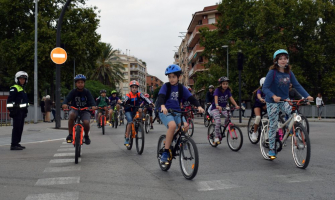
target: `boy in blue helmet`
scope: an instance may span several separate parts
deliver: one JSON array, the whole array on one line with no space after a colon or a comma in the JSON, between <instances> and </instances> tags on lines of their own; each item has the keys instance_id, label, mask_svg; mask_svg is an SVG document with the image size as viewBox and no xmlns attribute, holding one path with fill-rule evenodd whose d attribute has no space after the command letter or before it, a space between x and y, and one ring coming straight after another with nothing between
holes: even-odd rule
<instances>
[{"instance_id":1,"label":"boy in blue helmet","mask_svg":"<svg viewBox=\"0 0 335 200\"><path fill-rule=\"evenodd\" d=\"M66 97L63 102L62 106L63 110L68 108L67 102L71 102L70 106L83 108L86 107L92 107L92 109L96 109L96 104L94 99L92 95L88 89L84 88L85 86L86 76L85 76L81 74L77 74L74 79L75 81L76 89L73 89ZM90 129L90 119L91 115L88 111L84 111L82 112L81 113L81 118L83 123L85 135L84 137L85 139L85 144L90 145L91 141L88 134ZM74 122L78 114L78 110L71 110L69 114L68 127L69 134L66 139L68 143L72 143L72 138Z\"/></svg>"},{"instance_id":2,"label":"boy in blue helmet","mask_svg":"<svg viewBox=\"0 0 335 200\"><path fill-rule=\"evenodd\" d=\"M168 128L166 135L165 146L165 150L160 160L162 163L169 164L168 160L170 159L169 147L170 147L173 137L177 127L181 126L180 114L176 114L176 116L172 116L168 111L168 109L181 110L180 105L182 99L186 100L197 107L199 112L203 113L204 109L200 106L199 102L195 99L186 87L181 85L178 80L182 72L181 68L177 65L171 65L166 68L165 75L168 75L169 82L164 84L161 88L158 95L157 102L157 107L160 111L159 116L164 125ZM186 119L183 119L185 127L187 127ZM183 94L179 94L181 91ZM181 88L182 90L178 89Z\"/></svg>"}]
</instances>

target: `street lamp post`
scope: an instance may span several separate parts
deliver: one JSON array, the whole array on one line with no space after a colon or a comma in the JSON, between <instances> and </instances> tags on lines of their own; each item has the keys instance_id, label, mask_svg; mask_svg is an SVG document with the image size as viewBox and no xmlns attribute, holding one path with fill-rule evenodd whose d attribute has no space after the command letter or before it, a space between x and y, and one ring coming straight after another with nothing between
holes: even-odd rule
<instances>
[{"instance_id":1,"label":"street lamp post","mask_svg":"<svg viewBox=\"0 0 335 200\"><path fill-rule=\"evenodd\" d=\"M228 49L228 45L225 45L221 47L226 48L227 48L227 78L229 78L229 68L228 55L229 54Z\"/></svg>"}]
</instances>

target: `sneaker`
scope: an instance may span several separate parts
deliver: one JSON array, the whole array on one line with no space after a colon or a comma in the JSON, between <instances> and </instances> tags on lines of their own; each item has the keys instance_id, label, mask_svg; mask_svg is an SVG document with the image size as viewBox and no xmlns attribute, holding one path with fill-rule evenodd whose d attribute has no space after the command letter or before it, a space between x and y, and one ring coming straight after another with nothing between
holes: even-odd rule
<instances>
[{"instance_id":1,"label":"sneaker","mask_svg":"<svg viewBox=\"0 0 335 200\"><path fill-rule=\"evenodd\" d=\"M124 144L126 146L130 145L129 144L129 138L126 138Z\"/></svg>"},{"instance_id":2,"label":"sneaker","mask_svg":"<svg viewBox=\"0 0 335 200\"><path fill-rule=\"evenodd\" d=\"M90 141L88 134L87 137L85 134L84 138L85 140L85 144L88 145L91 143L91 139Z\"/></svg>"},{"instance_id":3,"label":"sneaker","mask_svg":"<svg viewBox=\"0 0 335 200\"><path fill-rule=\"evenodd\" d=\"M267 155L268 155L270 159L275 159L276 158L276 154L275 150L271 150L273 149L269 150L269 151Z\"/></svg>"},{"instance_id":4,"label":"sneaker","mask_svg":"<svg viewBox=\"0 0 335 200\"><path fill-rule=\"evenodd\" d=\"M254 141L258 140L257 139L257 137L256 133L252 133L251 135L251 139Z\"/></svg>"},{"instance_id":5,"label":"sneaker","mask_svg":"<svg viewBox=\"0 0 335 200\"><path fill-rule=\"evenodd\" d=\"M22 150L24 149L18 146L12 146L11 145L10 150Z\"/></svg>"},{"instance_id":6,"label":"sneaker","mask_svg":"<svg viewBox=\"0 0 335 200\"><path fill-rule=\"evenodd\" d=\"M168 160L169 158L169 153L167 152L163 152L163 153L160 160L161 163L169 164Z\"/></svg>"},{"instance_id":7,"label":"sneaker","mask_svg":"<svg viewBox=\"0 0 335 200\"><path fill-rule=\"evenodd\" d=\"M150 128L150 129L154 129L152 125Z\"/></svg>"},{"instance_id":8,"label":"sneaker","mask_svg":"<svg viewBox=\"0 0 335 200\"><path fill-rule=\"evenodd\" d=\"M69 134L66 139L67 143L72 143L73 139L73 136Z\"/></svg>"},{"instance_id":9,"label":"sneaker","mask_svg":"<svg viewBox=\"0 0 335 200\"><path fill-rule=\"evenodd\" d=\"M97 124L97 127L100 128L101 128L100 124Z\"/></svg>"},{"instance_id":10,"label":"sneaker","mask_svg":"<svg viewBox=\"0 0 335 200\"><path fill-rule=\"evenodd\" d=\"M21 145L22 144L17 144L19 145L15 145L22 148L23 149L27 148L26 147Z\"/></svg>"},{"instance_id":11,"label":"sneaker","mask_svg":"<svg viewBox=\"0 0 335 200\"><path fill-rule=\"evenodd\" d=\"M214 141L214 143L219 144L220 144L220 142L219 138L215 138Z\"/></svg>"}]
</instances>

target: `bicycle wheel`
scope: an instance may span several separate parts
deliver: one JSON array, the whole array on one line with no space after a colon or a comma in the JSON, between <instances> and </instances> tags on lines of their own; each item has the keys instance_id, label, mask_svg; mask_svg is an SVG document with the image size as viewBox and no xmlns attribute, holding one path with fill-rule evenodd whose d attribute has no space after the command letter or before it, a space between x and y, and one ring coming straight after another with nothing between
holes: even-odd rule
<instances>
[{"instance_id":1,"label":"bicycle wheel","mask_svg":"<svg viewBox=\"0 0 335 200\"><path fill-rule=\"evenodd\" d=\"M166 171L169 170L172 163L172 159L170 162L169 160L169 164L162 163L161 164L160 159L162 155L165 150L165 141L166 137L165 135L161 135L159 138L157 148L157 157L159 165L162 171Z\"/></svg>"},{"instance_id":2,"label":"bicycle wheel","mask_svg":"<svg viewBox=\"0 0 335 200\"><path fill-rule=\"evenodd\" d=\"M184 177L189 180L193 179L196 175L198 170L199 164L199 159L198 150L196 145L192 138L186 138L183 138L181 142L180 155L179 157L180 165L181 170Z\"/></svg>"},{"instance_id":3,"label":"bicycle wheel","mask_svg":"<svg viewBox=\"0 0 335 200\"><path fill-rule=\"evenodd\" d=\"M308 165L310 161L311 146L310 142L309 135L304 127L301 123L296 123L295 128L295 136L292 136L292 152L294 161L297 167L300 168L305 169Z\"/></svg>"},{"instance_id":4,"label":"bicycle wheel","mask_svg":"<svg viewBox=\"0 0 335 200\"><path fill-rule=\"evenodd\" d=\"M105 121L104 116L101 116L101 121L100 119L101 122L102 134L105 135Z\"/></svg>"},{"instance_id":5,"label":"bicycle wheel","mask_svg":"<svg viewBox=\"0 0 335 200\"><path fill-rule=\"evenodd\" d=\"M188 123L189 125L188 133L189 137L192 137L194 132L194 124L192 119L189 119Z\"/></svg>"},{"instance_id":6,"label":"bicycle wheel","mask_svg":"<svg viewBox=\"0 0 335 200\"><path fill-rule=\"evenodd\" d=\"M138 154L141 155L143 153L145 138L144 130L143 125L142 123L138 123L138 127L136 129L135 127L136 135L136 149Z\"/></svg>"},{"instance_id":7,"label":"bicycle wheel","mask_svg":"<svg viewBox=\"0 0 335 200\"><path fill-rule=\"evenodd\" d=\"M300 121L302 122L300 122L303 127L304 127L308 134L309 134L309 123L306 117L300 114L302 120Z\"/></svg>"},{"instance_id":8,"label":"bicycle wheel","mask_svg":"<svg viewBox=\"0 0 335 200\"><path fill-rule=\"evenodd\" d=\"M114 124L115 130L117 128L118 124L118 114L116 110L114 113Z\"/></svg>"},{"instance_id":9,"label":"bicycle wheel","mask_svg":"<svg viewBox=\"0 0 335 200\"><path fill-rule=\"evenodd\" d=\"M77 126L75 130L75 164L78 164L78 160L80 156L81 148L80 140L81 136L81 130L80 126Z\"/></svg>"},{"instance_id":10,"label":"bicycle wheel","mask_svg":"<svg viewBox=\"0 0 335 200\"><path fill-rule=\"evenodd\" d=\"M125 147L129 150L133 149L132 148L133 143L132 132L132 128L133 128L131 125L130 131L128 137L129 141L129 145ZM125 130L127 130L127 125L128 125L127 123Z\"/></svg>"},{"instance_id":11,"label":"bicycle wheel","mask_svg":"<svg viewBox=\"0 0 335 200\"><path fill-rule=\"evenodd\" d=\"M269 140L268 138L269 126L267 123L262 129L260 139L260 147L261 153L264 159L268 160L272 160L270 158L267 154L269 150Z\"/></svg>"},{"instance_id":12,"label":"bicycle wheel","mask_svg":"<svg viewBox=\"0 0 335 200\"><path fill-rule=\"evenodd\" d=\"M256 131L257 137L257 139L255 140L252 139L252 134L254 131L255 116L251 116L249 119L247 129L248 137L251 143L253 144L257 144L259 142L261 133L261 123L259 124L258 131Z\"/></svg>"},{"instance_id":13,"label":"bicycle wheel","mask_svg":"<svg viewBox=\"0 0 335 200\"><path fill-rule=\"evenodd\" d=\"M148 133L149 133L150 127L150 117L147 113L145 116L145 132Z\"/></svg>"},{"instance_id":14,"label":"bicycle wheel","mask_svg":"<svg viewBox=\"0 0 335 200\"><path fill-rule=\"evenodd\" d=\"M240 150L243 144L243 137L242 132L240 128L234 125L230 127L230 133L228 129L227 132L227 143L229 147L232 151L236 151Z\"/></svg>"},{"instance_id":15,"label":"bicycle wheel","mask_svg":"<svg viewBox=\"0 0 335 200\"><path fill-rule=\"evenodd\" d=\"M209 143L212 147L216 147L219 145L216 143L214 143L215 135L215 124L211 124L208 128L208 139Z\"/></svg>"}]
</instances>

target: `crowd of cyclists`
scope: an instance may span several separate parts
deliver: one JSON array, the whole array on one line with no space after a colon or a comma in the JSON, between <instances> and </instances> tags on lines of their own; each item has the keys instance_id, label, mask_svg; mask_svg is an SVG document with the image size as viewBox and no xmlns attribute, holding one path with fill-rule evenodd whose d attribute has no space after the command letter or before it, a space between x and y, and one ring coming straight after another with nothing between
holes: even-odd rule
<instances>
[{"instance_id":1,"label":"crowd of cyclists","mask_svg":"<svg viewBox=\"0 0 335 200\"><path fill-rule=\"evenodd\" d=\"M150 126L153 130L153 112L155 109L155 117L159 119L167 129L166 133L165 150L160 158L160 162L168 164L170 157L170 146L175 132L181 125L181 118L183 121L183 125L187 132L188 125L186 119L180 117L180 113L171 114L170 110L179 111L192 109L192 105L200 113L205 113L205 118L211 118L215 124L215 135L214 144L220 144L223 136L220 135L221 115L226 117L224 124L228 123L227 111L226 107L230 104L235 109L241 109L232 96L232 90L229 85L230 80L226 77L220 77L216 88L212 85L208 86L208 91L206 95L206 105L204 110L193 95L191 87L186 87L179 83L179 78L182 73L182 69L177 65L168 65L165 71L169 81L162 86L159 92L155 105L148 94L144 94L138 91L139 84L135 79L129 83L130 91L122 101L117 95L117 91L113 90L110 97L107 97L107 93L104 89L100 91L100 95L95 101L89 90L85 88L86 77L81 74L74 77L76 89L72 90L66 97L63 103L63 109L67 109L69 101L71 106L78 107L90 107L96 111L98 119L103 112L108 120L112 120L114 110L120 111L121 107L124 107L124 113L128 123L126 128L124 146L129 144L130 125L135 115L136 111L149 113L150 117ZM298 82L293 73L289 64L289 55L287 51L283 49L279 49L274 53L273 58L274 63L270 68L266 76L260 79L260 86L253 93L253 98L252 113L255 117L254 127L250 133L251 139L256 140L258 136L256 132L263 112L267 113L269 120L269 149L268 156L272 159L276 158L275 140L278 120L278 114L280 110L285 113L287 117L291 117L291 105L284 100L295 98L305 98L311 102L313 99ZM82 112L80 116L83 122L85 133L84 139L86 144L90 144L89 131L90 133L90 114L86 112ZM66 140L71 143L72 137L72 129L77 113L74 109L70 111L68 124L69 130L69 134ZM100 127L99 120L97 120L98 127Z\"/></svg>"}]
</instances>

